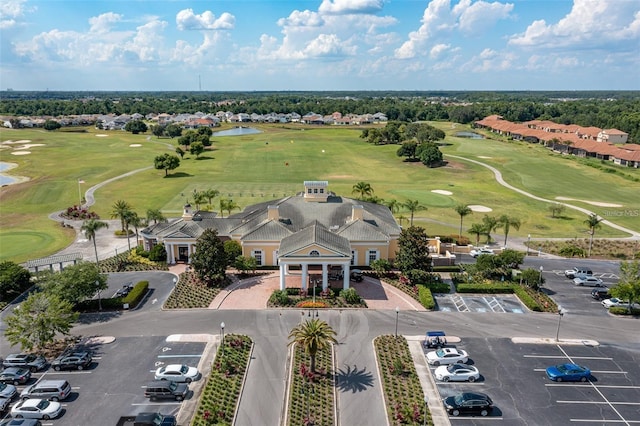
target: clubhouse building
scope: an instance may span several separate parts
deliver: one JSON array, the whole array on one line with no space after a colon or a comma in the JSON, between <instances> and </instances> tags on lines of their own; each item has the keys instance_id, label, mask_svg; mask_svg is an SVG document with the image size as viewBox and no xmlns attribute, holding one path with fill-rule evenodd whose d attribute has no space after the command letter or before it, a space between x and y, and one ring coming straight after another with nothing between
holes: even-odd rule
<instances>
[{"instance_id":1,"label":"clubhouse building","mask_svg":"<svg viewBox=\"0 0 640 426\"><path fill-rule=\"evenodd\" d=\"M214 228L222 240L234 240L240 242L243 256L254 257L259 266L280 266L280 288L285 290L287 277L291 268L302 271L302 289L306 289L311 273L321 279L324 291L328 286L329 274L341 276L345 290L349 285L350 267L368 266L377 259L393 260L396 255L401 229L387 206L339 196L329 191L327 181L304 181L304 190L296 195L249 206L241 212L225 218L218 217L216 212L192 211L190 204L184 205L183 217L147 227L141 233L145 249L149 250L155 245L161 243L166 247L168 263L184 262L189 263L198 238L206 229ZM436 256L440 251L440 242L437 238L430 241L430 251Z\"/></svg>"}]
</instances>

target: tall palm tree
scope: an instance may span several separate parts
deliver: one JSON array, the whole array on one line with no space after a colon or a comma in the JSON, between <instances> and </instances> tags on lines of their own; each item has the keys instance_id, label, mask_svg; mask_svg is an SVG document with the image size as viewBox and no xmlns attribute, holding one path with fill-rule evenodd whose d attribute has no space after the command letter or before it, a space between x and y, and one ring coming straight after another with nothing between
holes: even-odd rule
<instances>
[{"instance_id":1,"label":"tall palm tree","mask_svg":"<svg viewBox=\"0 0 640 426\"><path fill-rule=\"evenodd\" d=\"M318 351L326 348L331 344L337 344L336 333L325 321L313 318L297 325L291 331L288 338L291 339L288 345L299 344L310 357L310 369L315 374L316 362L316 355Z\"/></svg>"},{"instance_id":2,"label":"tall palm tree","mask_svg":"<svg viewBox=\"0 0 640 426\"><path fill-rule=\"evenodd\" d=\"M471 214L472 212L471 208L468 205L464 204L460 204L455 207L456 211L460 217L460 221L459 238L461 238L463 223L463 218L467 215Z\"/></svg>"},{"instance_id":3,"label":"tall palm tree","mask_svg":"<svg viewBox=\"0 0 640 426\"><path fill-rule=\"evenodd\" d=\"M112 209L111 217L120 219L121 223L121 228L124 233L125 230L125 216L130 212L132 208L130 204L123 200L118 200L113 204Z\"/></svg>"},{"instance_id":4,"label":"tall palm tree","mask_svg":"<svg viewBox=\"0 0 640 426\"><path fill-rule=\"evenodd\" d=\"M498 223L497 227L503 229L505 237L504 244L505 249L507 245L507 239L511 226L518 231L521 225L521 221L517 218L505 215L501 215L498 219Z\"/></svg>"},{"instance_id":5,"label":"tall palm tree","mask_svg":"<svg viewBox=\"0 0 640 426\"><path fill-rule=\"evenodd\" d=\"M583 222L589 227L590 239L588 251L588 257L590 257L595 230L601 227L600 223L601 223L603 219L599 218L597 214L593 213Z\"/></svg>"},{"instance_id":6,"label":"tall palm tree","mask_svg":"<svg viewBox=\"0 0 640 426\"><path fill-rule=\"evenodd\" d=\"M359 195L359 199L364 199L366 195L367 196L371 196L372 195L374 191L370 184L366 182L361 181L352 186L352 194L354 193L358 193Z\"/></svg>"},{"instance_id":7,"label":"tall palm tree","mask_svg":"<svg viewBox=\"0 0 640 426\"><path fill-rule=\"evenodd\" d=\"M164 222L167 220L159 209L148 209L146 215L148 223L149 222L153 221L154 224L157 224L159 222Z\"/></svg>"},{"instance_id":8,"label":"tall palm tree","mask_svg":"<svg viewBox=\"0 0 640 426\"><path fill-rule=\"evenodd\" d=\"M108 223L101 221L92 218L84 221L82 225L81 229L85 234L88 240L93 241L94 248L96 259L96 263L99 267L99 262L98 257L96 241L96 232L100 229L104 228L108 228Z\"/></svg>"},{"instance_id":9,"label":"tall palm tree","mask_svg":"<svg viewBox=\"0 0 640 426\"><path fill-rule=\"evenodd\" d=\"M403 221L408 219L406 218L407 217L401 214L398 216L398 220L401 227L403 222Z\"/></svg>"},{"instance_id":10,"label":"tall palm tree","mask_svg":"<svg viewBox=\"0 0 640 426\"><path fill-rule=\"evenodd\" d=\"M208 189L203 192L203 193L208 202L209 205L212 205L212 199L220 195L220 193L218 190L214 189Z\"/></svg>"},{"instance_id":11,"label":"tall palm tree","mask_svg":"<svg viewBox=\"0 0 640 426\"><path fill-rule=\"evenodd\" d=\"M392 214L394 214L398 212L400 208L400 204L397 200L393 199L388 201L385 204L390 210Z\"/></svg>"},{"instance_id":12,"label":"tall palm tree","mask_svg":"<svg viewBox=\"0 0 640 426\"><path fill-rule=\"evenodd\" d=\"M468 231L471 234L476 236L476 246L480 245L479 244L480 235L484 235L485 233L485 226L482 224L478 223L474 223Z\"/></svg>"},{"instance_id":13,"label":"tall palm tree","mask_svg":"<svg viewBox=\"0 0 640 426\"><path fill-rule=\"evenodd\" d=\"M230 199L226 199L222 198L221 200L220 198L220 209L221 213L225 211L227 211L229 216L230 215L232 210L239 209L240 209L240 206L232 200Z\"/></svg>"},{"instance_id":14,"label":"tall palm tree","mask_svg":"<svg viewBox=\"0 0 640 426\"><path fill-rule=\"evenodd\" d=\"M196 210L200 210L200 206L207 198L205 192L198 191L194 190L193 194L194 202L196 205Z\"/></svg>"},{"instance_id":15,"label":"tall palm tree","mask_svg":"<svg viewBox=\"0 0 640 426\"><path fill-rule=\"evenodd\" d=\"M420 204L418 200L409 200L402 204L410 213L410 225L412 228L413 224L414 214L416 211L423 210L427 210L427 207L424 206Z\"/></svg>"},{"instance_id":16,"label":"tall palm tree","mask_svg":"<svg viewBox=\"0 0 640 426\"><path fill-rule=\"evenodd\" d=\"M132 211L126 218L127 230L128 230L128 226L133 226L135 231L136 239L136 246L138 246L139 237L138 236L138 231L140 227L144 226L144 221L136 212ZM127 233L128 236L128 231Z\"/></svg>"}]
</instances>

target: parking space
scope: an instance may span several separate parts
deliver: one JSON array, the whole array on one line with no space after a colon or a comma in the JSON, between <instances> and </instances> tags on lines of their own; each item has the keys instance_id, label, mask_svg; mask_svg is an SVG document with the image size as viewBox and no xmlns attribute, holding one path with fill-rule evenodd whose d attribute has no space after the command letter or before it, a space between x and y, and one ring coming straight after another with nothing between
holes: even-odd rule
<instances>
[{"instance_id":1,"label":"parking space","mask_svg":"<svg viewBox=\"0 0 640 426\"><path fill-rule=\"evenodd\" d=\"M34 374L29 384L35 383L38 379L65 379L71 384L72 390L71 396L62 403L64 410L60 417L42 423L51 426L68 425L114 426L122 415L133 415L145 411L157 411L167 414L177 414L181 403L173 401L151 401L144 397L144 385L153 380L156 368L169 364L184 364L197 367L205 347L205 343L166 342L166 337L157 337L130 337L117 339L113 343L95 346L93 350L93 362L88 369L80 371L55 371L50 368L46 371ZM195 398L191 390L186 399ZM22 391L25 386L18 386L18 392Z\"/></svg>"},{"instance_id":2,"label":"parking space","mask_svg":"<svg viewBox=\"0 0 640 426\"><path fill-rule=\"evenodd\" d=\"M481 375L480 380L473 383L436 382L441 399L463 391L474 391L488 394L493 400L496 408L492 414L486 417L450 417L451 424L485 425L499 419L503 424L516 425L550 425L575 423L598 424L629 424L640 423L640 356L638 352L611 346L598 346L592 347L580 345L517 344L508 339L463 339L456 347L469 352L469 363L477 367ZM592 380L585 382L553 382L546 377L545 370L549 366L569 362L585 365L592 370Z\"/></svg>"},{"instance_id":3,"label":"parking space","mask_svg":"<svg viewBox=\"0 0 640 426\"><path fill-rule=\"evenodd\" d=\"M449 294L436 294L434 296L439 311L448 312L477 312L500 313L516 313L521 314L526 312L526 308L521 304L517 297L510 295L471 295Z\"/></svg>"}]
</instances>

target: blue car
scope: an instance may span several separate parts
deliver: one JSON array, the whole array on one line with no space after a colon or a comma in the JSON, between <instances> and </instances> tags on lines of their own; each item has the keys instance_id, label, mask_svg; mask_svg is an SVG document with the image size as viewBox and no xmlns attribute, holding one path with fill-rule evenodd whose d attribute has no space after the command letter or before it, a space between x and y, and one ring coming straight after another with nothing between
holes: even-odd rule
<instances>
[{"instance_id":1,"label":"blue car","mask_svg":"<svg viewBox=\"0 0 640 426\"><path fill-rule=\"evenodd\" d=\"M568 381L578 381L585 382L590 379L591 371L586 367L571 363L567 363L549 367L546 369L546 373L549 379L557 382Z\"/></svg>"}]
</instances>

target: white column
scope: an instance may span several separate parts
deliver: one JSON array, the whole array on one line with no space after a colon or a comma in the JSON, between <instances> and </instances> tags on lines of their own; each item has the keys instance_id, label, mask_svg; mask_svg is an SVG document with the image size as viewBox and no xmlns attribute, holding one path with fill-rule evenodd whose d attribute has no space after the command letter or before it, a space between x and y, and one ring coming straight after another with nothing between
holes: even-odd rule
<instances>
[{"instance_id":1,"label":"white column","mask_svg":"<svg viewBox=\"0 0 640 426\"><path fill-rule=\"evenodd\" d=\"M165 242L165 247L167 254L167 262L169 265L173 264L174 260L173 255L173 249L172 245Z\"/></svg>"},{"instance_id":2,"label":"white column","mask_svg":"<svg viewBox=\"0 0 640 426\"><path fill-rule=\"evenodd\" d=\"M343 289L345 289L345 290L349 288L350 272L350 265L349 263L345 263L343 269Z\"/></svg>"},{"instance_id":3,"label":"white column","mask_svg":"<svg viewBox=\"0 0 640 426\"><path fill-rule=\"evenodd\" d=\"M326 291L328 286L328 265L326 264L322 264L322 287L323 291Z\"/></svg>"},{"instance_id":4,"label":"white column","mask_svg":"<svg viewBox=\"0 0 640 426\"><path fill-rule=\"evenodd\" d=\"M286 269L286 265L282 264L280 266L280 289L281 291L285 290L286 285L286 281L285 276L286 276L285 272L287 268Z\"/></svg>"},{"instance_id":5,"label":"white column","mask_svg":"<svg viewBox=\"0 0 640 426\"><path fill-rule=\"evenodd\" d=\"M302 268L301 287L304 291L305 290L307 289L308 277L308 265L306 264L302 264Z\"/></svg>"},{"instance_id":6,"label":"white column","mask_svg":"<svg viewBox=\"0 0 640 426\"><path fill-rule=\"evenodd\" d=\"M190 264L191 264L192 247L191 243L188 243L188 258L187 263Z\"/></svg>"},{"instance_id":7,"label":"white column","mask_svg":"<svg viewBox=\"0 0 640 426\"><path fill-rule=\"evenodd\" d=\"M289 264L285 264L284 267L285 265L285 275L290 275L289 266Z\"/></svg>"}]
</instances>

